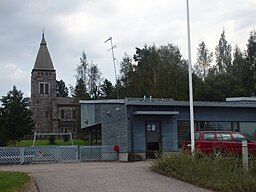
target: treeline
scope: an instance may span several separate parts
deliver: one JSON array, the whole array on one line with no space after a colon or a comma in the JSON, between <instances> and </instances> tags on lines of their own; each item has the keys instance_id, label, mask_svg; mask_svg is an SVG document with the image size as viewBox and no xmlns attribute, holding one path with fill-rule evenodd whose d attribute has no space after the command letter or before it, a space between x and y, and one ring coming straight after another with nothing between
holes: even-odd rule
<instances>
[{"instance_id":1,"label":"treeline","mask_svg":"<svg viewBox=\"0 0 256 192\"><path fill-rule=\"evenodd\" d=\"M75 76L77 81L75 87L70 86L71 96L83 99L103 99L133 97L138 97L151 96L157 98L172 98L176 100L188 100L188 61L183 57L177 45L167 44L158 47L154 45L150 46L146 45L141 48L136 48L136 53L132 56L125 54L120 64L120 71L118 77L117 84L113 85L109 80L102 78L102 75L97 65L93 63L88 63L87 56L83 50L80 63L77 67ZM246 50L241 50L236 44L233 49L226 39L225 31L223 30L217 43L214 52L209 51L204 41L200 42L197 49L197 57L196 62L193 66L193 88L194 100L207 101L223 101L228 97L233 97L252 96L256 91L256 30L251 31L248 40ZM64 82L61 81L57 83L57 96L68 96L68 91ZM117 95L117 87L119 91L119 95Z\"/></svg>"},{"instance_id":2,"label":"treeline","mask_svg":"<svg viewBox=\"0 0 256 192\"><path fill-rule=\"evenodd\" d=\"M225 31L223 31L215 50L214 54L208 50L204 41L200 42L197 51L197 60L193 68L193 78L194 100L207 101L224 101L226 97L246 96L250 96L256 93L256 32L255 30L250 33L247 45L247 49L243 51L236 45L232 52L232 46L226 41ZM126 54L121 63L120 80L119 84L120 88L121 97L143 97L143 95L161 98L172 98L176 100L188 100L188 62L182 56L178 47L171 44L158 47L145 45L143 48L137 48L133 58Z\"/></svg>"}]
</instances>

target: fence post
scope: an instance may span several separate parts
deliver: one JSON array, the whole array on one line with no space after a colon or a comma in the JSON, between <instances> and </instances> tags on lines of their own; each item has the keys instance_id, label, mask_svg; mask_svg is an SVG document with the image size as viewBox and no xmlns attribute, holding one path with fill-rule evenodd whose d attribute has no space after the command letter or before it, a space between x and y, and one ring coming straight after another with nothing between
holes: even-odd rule
<instances>
[{"instance_id":1,"label":"fence post","mask_svg":"<svg viewBox=\"0 0 256 192\"><path fill-rule=\"evenodd\" d=\"M61 162L61 150L62 150L60 146L58 146L57 149L57 162Z\"/></svg>"},{"instance_id":2,"label":"fence post","mask_svg":"<svg viewBox=\"0 0 256 192\"><path fill-rule=\"evenodd\" d=\"M80 160L80 146L78 144L77 148L76 157L77 159L75 160Z\"/></svg>"},{"instance_id":3,"label":"fence post","mask_svg":"<svg viewBox=\"0 0 256 192\"><path fill-rule=\"evenodd\" d=\"M246 172L247 170L248 172L248 149L247 140L243 140L242 143L242 154L243 166Z\"/></svg>"},{"instance_id":4,"label":"fence post","mask_svg":"<svg viewBox=\"0 0 256 192\"><path fill-rule=\"evenodd\" d=\"M20 147L20 163L23 164L24 164L24 154L25 148L24 147Z\"/></svg>"}]
</instances>

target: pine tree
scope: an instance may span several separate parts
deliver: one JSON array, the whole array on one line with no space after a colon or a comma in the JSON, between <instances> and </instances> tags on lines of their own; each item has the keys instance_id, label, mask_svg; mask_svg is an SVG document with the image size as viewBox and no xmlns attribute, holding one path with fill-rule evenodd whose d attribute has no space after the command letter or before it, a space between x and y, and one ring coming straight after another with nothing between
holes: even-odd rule
<instances>
[{"instance_id":1,"label":"pine tree","mask_svg":"<svg viewBox=\"0 0 256 192\"><path fill-rule=\"evenodd\" d=\"M0 112L1 129L0 133L4 134L6 140L11 140L15 146L17 140L18 141L21 139L26 135L30 134L34 125L32 118L32 113L30 109L29 108L29 98L23 98L23 94L22 92L17 90L17 89L14 85L12 90L8 92L7 96L3 96L1 100L2 104L1 113Z\"/></svg>"}]
</instances>

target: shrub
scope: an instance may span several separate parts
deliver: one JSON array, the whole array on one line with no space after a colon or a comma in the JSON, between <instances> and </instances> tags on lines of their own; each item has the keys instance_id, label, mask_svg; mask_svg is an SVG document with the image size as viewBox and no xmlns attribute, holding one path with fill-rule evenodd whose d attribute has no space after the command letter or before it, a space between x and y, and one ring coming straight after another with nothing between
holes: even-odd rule
<instances>
[{"instance_id":1,"label":"shrub","mask_svg":"<svg viewBox=\"0 0 256 192\"><path fill-rule=\"evenodd\" d=\"M48 145L56 145L55 138L55 136L54 135L50 135L48 139L49 142Z\"/></svg>"},{"instance_id":2,"label":"shrub","mask_svg":"<svg viewBox=\"0 0 256 192\"><path fill-rule=\"evenodd\" d=\"M151 168L152 170L162 174L180 179L196 185L215 190L220 191L256 191L256 163L255 159L250 159L249 171L245 172L242 166L242 161L240 158L231 156L213 158L213 156L207 156L200 153L196 152L194 156L188 153L181 152L181 153L173 155L163 155L159 157L156 161L152 162Z\"/></svg>"}]
</instances>

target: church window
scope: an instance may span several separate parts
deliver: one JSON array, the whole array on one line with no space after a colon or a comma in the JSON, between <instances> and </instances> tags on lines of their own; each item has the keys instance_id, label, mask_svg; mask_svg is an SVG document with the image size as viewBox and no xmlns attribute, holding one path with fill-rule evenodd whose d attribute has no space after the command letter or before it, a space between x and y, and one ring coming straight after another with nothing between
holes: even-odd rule
<instances>
[{"instance_id":1,"label":"church window","mask_svg":"<svg viewBox=\"0 0 256 192\"><path fill-rule=\"evenodd\" d=\"M39 93L42 94L49 94L50 92L50 84L49 83L45 83L41 82L39 85Z\"/></svg>"},{"instance_id":2,"label":"church window","mask_svg":"<svg viewBox=\"0 0 256 192\"><path fill-rule=\"evenodd\" d=\"M49 84L47 82L45 85L45 94L49 94Z\"/></svg>"},{"instance_id":3,"label":"church window","mask_svg":"<svg viewBox=\"0 0 256 192\"><path fill-rule=\"evenodd\" d=\"M64 119L65 111L63 110L61 110L61 119Z\"/></svg>"},{"instance_id":4,"label":"church window","mask_svg":"<svg viewBox=\"0 0 256 192\"><path fill-rule=\"evenodd\" d=\"M44 94L44 83L40 83L40 94Z\"/></svg>"},{"instance_id":5,"label":"church window","mask_svg":"<svg viewBox=\"0 0 256 192\"><path fill-rule=\"evenodd\" d=\"M72 116L73 119L76 119L76 110L74 108L72 112L73 113Z\"/></svg>"}]
</instances>

